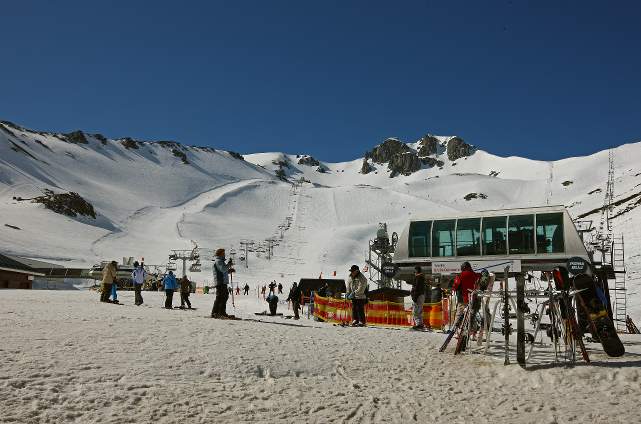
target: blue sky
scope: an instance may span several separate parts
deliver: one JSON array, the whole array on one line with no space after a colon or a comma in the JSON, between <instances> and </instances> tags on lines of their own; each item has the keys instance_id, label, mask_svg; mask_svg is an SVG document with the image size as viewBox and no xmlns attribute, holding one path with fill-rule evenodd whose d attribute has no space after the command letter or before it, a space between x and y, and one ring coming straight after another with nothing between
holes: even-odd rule
<instances>
[{"instance_id":1,"label":"blue sky","mask_svg":"<svg viewBox=\"0 0 641 424\"><path fill-rule=\"evenodd\" d=\"M2 2L1 11L0 117L36 129L62 131L81 129L114 137L129 136L141 139L172 139L188 144L212 146L241 152L280 151L311 154L325 161L351 160L391 135L412 142L427 133L459 136L483 149L499 155L516 155L539 159L553 159L586 154L641 138L641 1L344 1L158 1L20 1Z\"/></svg>"}]
</instances>

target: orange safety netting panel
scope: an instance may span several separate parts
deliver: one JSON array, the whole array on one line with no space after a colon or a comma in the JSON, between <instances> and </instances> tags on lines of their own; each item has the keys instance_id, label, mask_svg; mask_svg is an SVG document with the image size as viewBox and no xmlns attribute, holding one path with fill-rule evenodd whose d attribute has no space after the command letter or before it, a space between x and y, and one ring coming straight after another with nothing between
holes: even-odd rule
<instances>
[{"instance_id":1,"label":"orange safety netting panel","mask_svg":"<svg viewBox=\"0 0 641 424\"><path fill-rule=\"evenodd\" d=\"M367 324L372 325L409 327L414 324L412 308L405 308L403 304L399 303L383 301L369 301L365 308ZM351 301L344 299L338 299L314 295L314 316L320 318L325 321L335 323L346 323L352 321L352 305ZM442 328L445 321L443 314L444 308L440 301L435 303L424 303L423 315L424 322L434 328Z\"/></svg>"}]
</instances>

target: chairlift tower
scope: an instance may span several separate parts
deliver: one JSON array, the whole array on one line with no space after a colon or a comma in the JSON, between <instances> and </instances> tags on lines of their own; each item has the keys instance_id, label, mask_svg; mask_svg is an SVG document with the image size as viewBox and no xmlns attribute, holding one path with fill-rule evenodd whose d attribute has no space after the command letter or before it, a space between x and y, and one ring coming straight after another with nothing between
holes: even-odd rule
<instances>
[{"instance_id":1,"label":"chairlift tower","mask_svg":"<svg viewBox=\"0 0 641 424\"><path fill-rule=\"evenodd\" d=\"M241 249L244 249L245 256L245 267L248 268L248 255L250 248L253 248L255 244L255 240L241 239L239 243Z\"/></svg>"},{"instance_id":2,"label":"chairlift tower","mask_svg":"<svg viewBox=\"0 0 641 424\"><path fill-rule=\"evenodd\" d=\"M192 250L178 249L172 249L169 255L169 261L167 270L170 270L169 264L175 264L175 261L182 261L182 276L186 278L187 266L187 262L191 262L190 269L189 267L190 272L200 272L201 270L200 256L198 247L196 243L192 241L195 246ZM176 269L174 265L174 270Z\"/></svg>"},{"instance_id":3,"label":"chairlift tower","mask_svg":"<svg viewBox=\"0 0 641 424\"><path fill-rule=\"evenodd\" d=\"M392 255L398 242L398 235L394 231L391 238L389 236L386 223L379 223L379 227L377 231L375 240L369 240L368 258L366 262L369 268L369 280L377 284L378 288L393 287L393 279L384 275L382 271L383 264L392 262ZM400 281L396 286L400 289Z\"/></svg>"}]
</instances>

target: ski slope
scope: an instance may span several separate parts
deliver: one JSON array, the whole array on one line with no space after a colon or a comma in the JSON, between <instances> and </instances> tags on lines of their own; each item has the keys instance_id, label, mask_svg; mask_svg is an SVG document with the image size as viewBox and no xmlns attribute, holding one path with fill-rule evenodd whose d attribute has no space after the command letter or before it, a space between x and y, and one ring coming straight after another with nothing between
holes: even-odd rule
<instances>
[{"instance_id":1,"label":"ski slope","mask_svg":"<svg viewBox=\"0 0 641 424\"><path fill-rule=\"evenodd\" d=\"M60 135L0 124L0 252L76 266L89 266L101 261L129 256L144 257L148 264L166 264L170 249L191 249L194 243L209 249L224 247L242 257L239 242L244 239L260 242L270 237L276 240L273 257L250 251L247 263L237 261L237 279L242 282L295 281L302 277L343 276L351 263L363 265L369 239L374 237L379 222L387 222L390 231L401 232L410 217L452 212L562 204L575 216L598 210L587 217L598 226L608 172L608 151L550 162L514 157L500 157L478 149L470 156L450 162L444 149L450 137L443 137L435 158L443 161L443 167L426 167L408 176L390 177L386 164L375 164L373 173L361 174L362 159L339 163L321 162L326 172L318 172L317 167L297 163L302 154L272 153L245 154L243 160L223 150L187 146L168 142L135 142L136 148L127 148L121 141L85 134L87 144L70 142ZM614 233L625 233L628 274L629 309L635 321L641 321L641 236L638 230L641 217L637 206L641 193L641 143L622 145L614 149L615 177L615 206ZM97 219L61 216L29 202L17 202L14 197L31 198L46 188L59 192L75 191L92 204L97 212ZM189 277L202 283L211 281L211 265L205 262L202 273L193 273ZM288 165L283 169L288 180L302 183L297 187L274 176L280 162ZM463 199L469 193L483 193L487 198Z\"/></svg>"}]
</instances>

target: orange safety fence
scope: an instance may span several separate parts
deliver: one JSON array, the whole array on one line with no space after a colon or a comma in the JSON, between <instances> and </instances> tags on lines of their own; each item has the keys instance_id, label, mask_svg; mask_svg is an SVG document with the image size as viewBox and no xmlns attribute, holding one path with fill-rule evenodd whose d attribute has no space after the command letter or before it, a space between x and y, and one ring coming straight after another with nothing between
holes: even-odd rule
<instances>
[{"instance_id":1,"label":"orange safety fence","mask_svg":"<svg viewBox=\"0 0 641 424\"><path fill-rule=\"evenodd\" d=\"M400 303L385 301L369 301L365 307L367 325L391 326L408 327L414 324L413 316L411 307L405 308L404 304ZM316 295L314 297L314 304L313 315L327 322L336 323L349 323L352 319L352 304L350 300L327 297L323 297ZM436 329L441 329L447 321L447 309L443 306L441 301L433 303L425 303L423 309L423 315L424 323Z\"/></svg>"}]
</instances>

